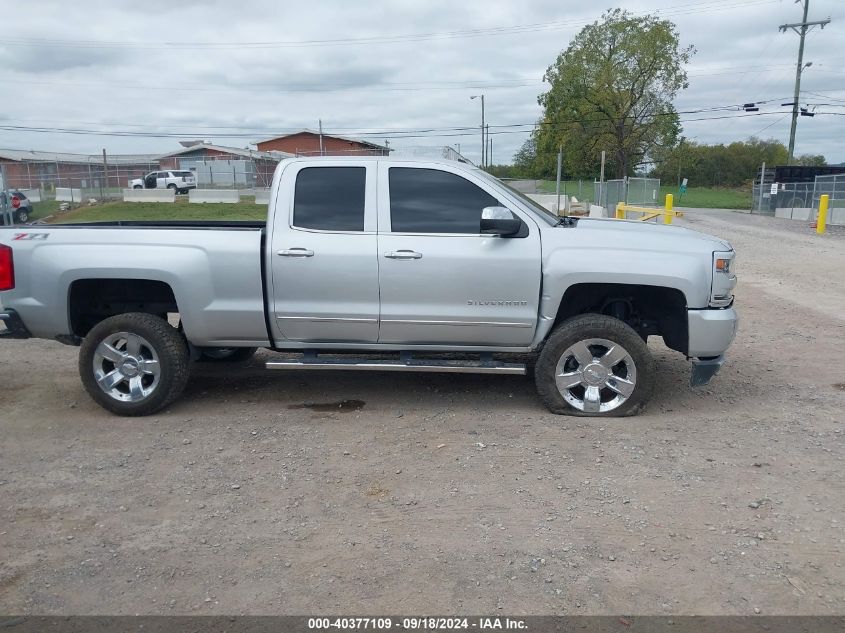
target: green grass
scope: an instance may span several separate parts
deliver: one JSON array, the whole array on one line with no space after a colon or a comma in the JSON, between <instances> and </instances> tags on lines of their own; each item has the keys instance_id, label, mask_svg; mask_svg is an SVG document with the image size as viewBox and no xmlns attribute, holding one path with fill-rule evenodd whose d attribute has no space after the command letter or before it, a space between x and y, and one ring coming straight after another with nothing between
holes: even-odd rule
<instances>
[{"instance_id":1,"label":"green grass","mask_svg":"<svg viewBox=\"0 0 845 633\"><path fill-rule=\"evenodd\" d=\"M579 180L570 180L568 181L561 181L561 194L573 195L577 197L581 200L579 196ZM581 196L585 199L592 199L594 190L593 180L581 180ZM556 191L556 181L542 180L538 182L538 187L542 193L550 193L554 194Z\"/></svg>"},{"instance_id":2,"label":"green grass","mask_svg":"<svg viewBox=\"0 0 845 633\"><path fill-rule=\"evenodd\" d=\"M29 218L32 220L40 219L57 212L61 203L53 200L45 200L47 201L36 202L32 203L33 211Z\"/></svg>"},{"instance_id":3,"label":"green grass","mask_svg":"<svg viewBox=\"0 0 845 633\"><path fill-rule=\"evenodd\" d=\"M120 201L103 203L91 206L81 206L64 213L60 213L51 219L51 223L72 223L126 220L156 221L179 220L265 220L268 208L264 205L257 205L250 201L231 204L221 203L189 204L187 199L181 199L174 203L158 203L152 202L130 203Z\"/></svg>"},{"instance_id":4,"label":"green grass","mask_svg":"<svg viewBox=\"0 0 845 633\"><path fill-rule=\"evenodd\" d=\"M674 197L674 205L695 208L717 208L750 210L751 206L751 191L747 188L741 189L727 188L690 187L680 199L677 186L662 186L660 193L661 201L665 200L666 194L671 193ZM561 181L561 193L578 196L578 181ZM594 193L593 182L585 179L582 183L582 189L583 199L592 200ZM554 193L556 185L555 181L539 181L538 188L545 193Z\"/></svg>"},{"instance_id":5,"label":"green grass","mask_svg":"<svg viewBox=\"0 0 845 633\"><path fill-rule=\"evenodd\" d=\"M751 210L751 191L747 189L694 187L688 188L686 193L680 196L677 187L661 187L661 199L665 200L665 195L671 193L674 197L674 205L683 207L700 208L714 208Z\"/></svg>"}]
</instances>

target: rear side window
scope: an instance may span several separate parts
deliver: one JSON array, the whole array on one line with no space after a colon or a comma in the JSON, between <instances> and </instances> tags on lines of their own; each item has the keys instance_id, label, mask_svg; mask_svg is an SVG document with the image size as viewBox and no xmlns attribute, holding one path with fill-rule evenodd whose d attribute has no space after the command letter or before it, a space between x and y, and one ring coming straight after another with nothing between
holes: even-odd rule
<instances>
[{"instance_id":1,"label":"rear side window","mask_svg":"<svg viewBox=\"0 0 845 633\"><path fill-rule=\"evenodd\" d=\"M296 180L294 202L293 225L297 227L321 230L346 231L364 231L366 167L310 167L299 170Z\"/></svg>"},{"instance_id":2,"label":"rear side window","mask_svg":"<svg viewBox=\"0 0 845 633\"><path fill-rule=\"evenodd\" d=\"M498 200L461 176L440 170L396 167L389 169L391 232L449 233L479 234L482 208L499 205Z\"/></svg>"}]
</instances>

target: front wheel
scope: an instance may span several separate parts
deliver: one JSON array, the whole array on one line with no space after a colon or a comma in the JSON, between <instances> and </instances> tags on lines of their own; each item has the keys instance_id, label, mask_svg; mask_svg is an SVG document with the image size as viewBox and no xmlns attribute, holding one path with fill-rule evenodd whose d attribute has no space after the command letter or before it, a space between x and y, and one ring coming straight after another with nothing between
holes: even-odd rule
<instances>
[{"instance_id":1,"label":"front wheel","mask_svg":"<svg viewBox=\"0 0 845 633\"><path fill-rule=\"evenodd\" d=\"M610 417L635 415L643 409L652 394L655 374L654 362L643 339L627 324L615 318L598 314L587 314L574 317L560 324L552 333L542 349L535 368L535 382L540 398L550 411L557 414Z\"/></svg>"},{"instance_id":2,"label":"front wheel","mask_svg":"<svg viewBox=\"0 0 845 633\"><path fill-rule=\"evenodd\" d=\"M126 416L140 416L152 414L170 404L182 393L188 378L189 357L187 345L181 334L160 317L143 313L126 313L103 320L88 333L80 347L79 370L83 385L90 396L102 407L116 414Z\"/></svg>"},{"instance_id":3,"label":"front wheel","mask_svg":"<svg viewBox=\"0 0 845 633\"><path fill-rule=\"evenodd\" d=\"M140 185L135 185L134 184L133 189L138 190L144 188Z\"/></svg>"}]
</instances>

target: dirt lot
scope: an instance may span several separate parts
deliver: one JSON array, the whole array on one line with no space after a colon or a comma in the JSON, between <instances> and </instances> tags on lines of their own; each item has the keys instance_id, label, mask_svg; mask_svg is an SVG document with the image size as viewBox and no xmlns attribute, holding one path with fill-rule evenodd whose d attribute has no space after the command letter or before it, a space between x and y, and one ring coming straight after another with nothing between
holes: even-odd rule
<instances>
[{"instance_id":1,"label":"dirt lot","mask_svg":"<svg viewBox=\"0 0 845 633\"><path fill-rule=\"evenodd\" d=\"M743 321L728 364L708 388L691 390L685 360L653 342L660 369L658 392L646 413L636 418L593 422L547 414L526 378L352 373L264 373L260 357L244 369L197 367L184 398L163 414L145 419L120 419L104 413L84 395L76 373L76 349L42 341L5 342L0 355L0 612L45 614L304 613L437 613L832 614L845 614L845 461L845 234L819 237L789 221L714 211L691 213L678 222L731 239L740 254L738 299Z\"/></svg>"}]
</instances>

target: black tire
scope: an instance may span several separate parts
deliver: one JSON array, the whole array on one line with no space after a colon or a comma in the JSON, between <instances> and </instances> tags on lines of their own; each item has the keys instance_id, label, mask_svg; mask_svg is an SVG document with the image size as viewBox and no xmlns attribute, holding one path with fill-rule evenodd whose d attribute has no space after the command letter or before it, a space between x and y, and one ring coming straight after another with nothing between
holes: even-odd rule
<instances>
[{"instance_id":1,"label":"black tire","mask_svg":"<svg viewBox=\"0 0 845 633\"><path fill-rule=\"evenodd\" d=\"M142 189L144 188L140 185L134 185L133 188L134 189L139 190L137 189Z\"/></svg>"},{"instance_id":2,"label":"black tire","mask_svg":"<svg viewBox=\"0 0 845 633\"><path fill-rule=\"evenodd\" d=\"M25 223L28 221L29 217L26 211L20 211L18 214L18 223Z\"/></svg>"},{"instance_id":3,"label":"black tire","mask_svg":"<svg viewBox=\"0 0 845 633\"><path fill-rule=\"evenodd\" d=\"M244 348L224 347L222 348L200 348L201 355L197 362L222 363L235 363L249 361L259 349L254 347Z\"/></svg>"},{"instance_id":4,"label":"black tire","mask_svg":"<svg viewBox=\"0 0 845 633\"><path fill-rule=\"evenodd\" d=\"M175 184L170 184L166 186L168 187L166 188L173 190L174 192L174 194L178 194L180 192Z\"/></svg>"},{"instance_id":5,"label":"black tire","mask_svg":"<svg viewBox=\"0 0 845 633\"><path fill-rule=\"evenodd\" d=\"M83 385L94 401L107 410L122 416L139 416L150 415L172 403L182 392L189 377L189 355L186 342L182 335L165 320L157 316L143 313L126 313L105 319L92 328L82 343L79 358L79 371ZM95 358L99 345L118 333L125 333L141 337L158 359L158 373L155 386L150 393L137 401L122 401L110 395L98 384L95 374Z\"/></svg>"},{"instance_id":6,"label":"black tire","mask_svg":"<svg viewBox=\"0 0 845 633\"><path fill-rule=\"evenodd\" d=\"M636 415L645 407L653 391L655 376L655 364L645 342L635 330L620 320L600 314L586 314L570 318L557 326L544 343L535 367L535 382L538 393L543 403L553 414L594 417L619 417ZM556 384L556 373L563 356L574 344L592 339L602 339L621 346L633 362L635 375L633 391L616 407L606 411L587 411L581 410L568 401ZM620 394L606 387L600 387L602 405ZM628 371L627 365L617 365L613 372ZM576 392L583 387L573 387ZM587 401L586 394L582 400ZM598 355L602 353L599 347ZM590 351L597 349L593 346Z\"/></svg>"}]
</instances>

